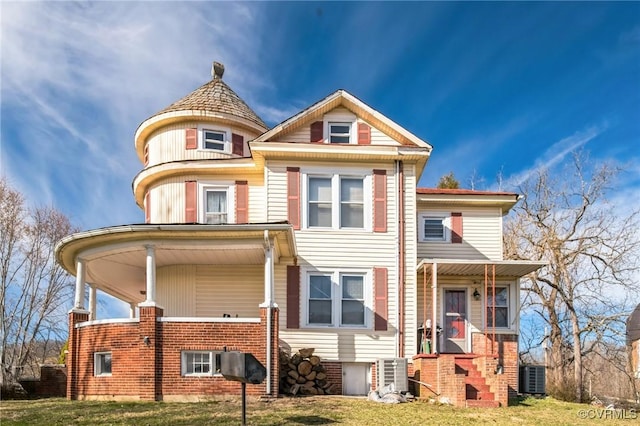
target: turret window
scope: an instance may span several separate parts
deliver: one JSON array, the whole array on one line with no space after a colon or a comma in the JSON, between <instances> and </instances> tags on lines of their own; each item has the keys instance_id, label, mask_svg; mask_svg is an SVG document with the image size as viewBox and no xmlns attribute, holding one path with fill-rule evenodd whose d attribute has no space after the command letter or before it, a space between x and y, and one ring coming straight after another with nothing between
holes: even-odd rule
<instances>
[{"instance_id":1,"label":"turret window","mask_svg":"<svg viewBox=\"0 0 640 426\"><path fill-rule=\"evenodd\" d=\"M226 137L226 132L214 130L203 129L203 149L210 149L222 151L225 151Z\"/></svg>"}]
</instances>

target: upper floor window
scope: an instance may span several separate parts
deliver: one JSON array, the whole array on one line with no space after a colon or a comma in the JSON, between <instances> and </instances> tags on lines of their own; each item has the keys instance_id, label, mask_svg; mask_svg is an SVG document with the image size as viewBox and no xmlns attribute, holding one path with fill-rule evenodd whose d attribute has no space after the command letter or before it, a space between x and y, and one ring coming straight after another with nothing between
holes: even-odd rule
<instances>
[{"instance_id":1,"label":"upper floor window","mask_svg":"<svg viewBox=\"0 0 640 426\"><path fill-rule=\"evenodd\" d=\"M341 327L366 327L369 321L366 314L369 303L369 290L367 286L367 274L363 273L333 271L331 272L313 272L308 274L307 301L307 325L312 326Z\"/></svg>"},{"instance_id":2,"label":"upper floor window","mask_svg":"<svg viewBox=\"0 0 640 426\"><path fill-rule=\"evenodd\" d=\"M225 182L199 182L199 206L198 223L217 224L232 223L235 219L234 213L235 197L234 184Z\"/></svg>"},{"instance_id":3,"label":"upper floor window","mask_svg":"<svg viewBox=\"0 0 640 426\"><path fill-rule=\"evenodd\" d=\"M447 226L448 218L443 216L421 216L420 225L420 237L421 241L448 241L448 237Z\"/></svg>"},{"instance_id":4,"label":"upper floor window","mask_svg":"<svg viewBox=\"0 0 640 426\"><path fill-rule=\"evenodd\" d=\"M369 185L367 177L357 176L343 176L339 175L327 176L319 176L309 175L307 182L307 214L306 227L311 228L338 228L365 229L365 215L370 213L365 211L365 186Z\"/></svg>"},{"instance_id":5,"label":"upper floor window","mask_svg":"<svg viewBox=\"0 0 640 426\"><path fill-rule=\"evenodd\" d=\"M226 151L226 132L222 131L203 129L203 149L212 149L222 151Z\"/></svg>"},{"instance_id":6,"label":"upper floor window","mask_svg":"<svg viewBox=\"0 0 640 426\"><path fill-rule=\"evenodd\" d=\"M328 124L329 134L329 143L350 143L351 137L351 123L345 122L331 122Z\"/></svg>"},{"instance_id":7,"label":"upper floor window","mask_svg":"<svg viewBox=\"0 0 640 426\"><path fill-rule=\"evenodd\" d=\"M494 311L495 313L495 328L509 328L509 308L510 302L509 291L509 287L503 286L495 286L495 297L494 295L493 288L489 287L487 295L488 298L487 303L487 310L486 314L487 324L488 327L493 327L494 323Z\"/></svg>"}]
</instances>

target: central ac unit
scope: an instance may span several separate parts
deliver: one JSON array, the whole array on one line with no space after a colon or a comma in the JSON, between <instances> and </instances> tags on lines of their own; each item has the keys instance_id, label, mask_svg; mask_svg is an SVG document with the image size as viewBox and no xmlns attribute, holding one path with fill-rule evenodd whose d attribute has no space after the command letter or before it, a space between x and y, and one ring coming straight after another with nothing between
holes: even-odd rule
<instances>
[{"instance_id":1,"label":"central ac unit","mask_svg":"<svg viewBox=\"0 0 640 426\"><path fill-rule=\"evenodd\" d=\"M529 394L545 394L545 366L520 366L519 377L520 393Z\"/></svg>"},{"instance_id":2,"label":"central ac unit","mask_svg":"<svg viewBox=\"0 0 640 426\"><path fill-rule=\"evenodd\" d=\"M393 358L391 359L378 359L376 363L377 379L377 389L379 390L385 386L392 384L394 385L396 391L403 392L408 392L408 362L406 358Z\"/></svg>"}]
</instances>

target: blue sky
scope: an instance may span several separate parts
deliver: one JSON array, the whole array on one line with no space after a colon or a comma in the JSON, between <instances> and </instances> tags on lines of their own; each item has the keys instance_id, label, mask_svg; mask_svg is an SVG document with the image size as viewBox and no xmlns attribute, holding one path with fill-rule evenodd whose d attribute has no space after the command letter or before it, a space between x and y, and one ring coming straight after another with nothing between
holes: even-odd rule
<instances>
[{"instance_id":1,"label":"blue sky","mask_svg":"<svg viewBox=\"0 0 640 426\"><path fill-rule=\"evenodd\" d=\"M495 189L498 172L509 182L516 184L537 168L561 162L573 149L584 147L595 161L612 160L626 167L616 194L619 204L640 203L640 2L528 3L318 3L110 2L88 3L54 2L0 3L1 24L1 119L0 172L34 204L52 205L65 213L82 229L143 222L143 214L134 203L130 183L142 166L134 155L133 135L140 122L209 80L212 60L226 64L225 81L271 126L342 87L434 146L434 152L419 185L434 186L440 177L452 170L465 188Z\"/></svg>"}]
</instances>

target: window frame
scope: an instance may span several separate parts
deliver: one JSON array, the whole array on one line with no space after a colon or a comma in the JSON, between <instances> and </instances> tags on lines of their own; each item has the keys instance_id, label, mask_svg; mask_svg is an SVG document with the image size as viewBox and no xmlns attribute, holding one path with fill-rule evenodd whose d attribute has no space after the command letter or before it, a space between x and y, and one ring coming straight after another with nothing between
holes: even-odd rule
<instances>
[{"instance_id":1,"label":"window frame","mask_svg":"<svg viewBox=\"0 0 640 426\"><path fill-rule=\"evenodd\" d=\"M98 352L94 352L94 377L107 377L112 376L113 366L113 355L111 351L102 351ZM109 372L103 371L103 366L102 359L106 358L108 356L110 360L109 363Z\"/></svg>"},{"instance_id":2,"label":"window frame","mask_svg":"<svg viewBox=\"0 0 640 426\"><path fill-rule=\"evenodd\" d=\"M335 231L372 232L373 230L372 218L373 214L372 174L372 170L357 170L353 169L340 171L335 173L327 173L325 169L309 169L301 171L302 181L301 217L302 221L301 229L312 231L324 231L331 230ZM330 179L331 183L331 226L318 226L310 225L310 186L309 181L314 178ZM362 180L362 200L357 203L362 205L362 227L352 227L342 226L343 221L342 216L342 199L341 195L342 183L343 179L357 179Z\"/></svg>"},{"instance_id":3,"label":"window frame","mask_svg":"<svg viewBox=\"0 0 640 426\"><path fill-rule=\"evenodd\" d=\"M330 144L353 144L354 142L353 137L354 139L353 129L354 121L327 120L327 142ZM344 133L333 132L332 129L333 126L348 126L348 132ZM342 138L347 137L348 139L346 142L342 141L333 141L334 136L338 138Z\"/></svg>"},{"instance_id":4,"label":"window frame","mask_svg":"<svg viewBox=\"0 0 640 426\"><path fill-rule=\"evenodd\" d=\"M210 350L181 350L180 360L181 358L180 367L180 372L182 377L214 377L221 376L219 361L222 351ZM201 355L205 354L209 356L209 371L205 373L189 372L188 369L189 365L187 362L189 354L195 355L196 354Z\"/></svg>"},{"instance_id":5,"label":"window frame","mask_svg":"<svg viewBox=\"0 0 640 426\"><path fill-rule=\"evenodd\" d=\"M420 213L418 222L419 230L419 242L436 243L447 243L451 242L451 213L437 212ZM443 234L442 238L427 238L425 234L425 224L426 220L434 220L436 219L441 220L443 229Z\"/></svg>"},{"instance_id":6,"label":"window frame","mask_svg":"<svg viewBox=\"0 0 640 426\"><path fill-rule=\"evenodd\" d=\"M373 302L372 273L370 270L354 269L348 269L330 270L326 269L320 270L315 269L306 271L303 275L305 281L303 287L303 328L332 329L348 329L365 330L373 328ZM310 322L310 289L312 276L325 276L330 277L331 287L331 320L329 324L323 323L314 323ZM352 277L354 276L362 277L362 302L364 313L363 324L344 324L342 311L343 301L348 299L343 299L343 277Z\"/></svg>"},{"instance_id":7,"label":"window frame","mask_svg":"<svg viewBox=\"0 0 640 426\"><path fill-rule=\"evenodd\" d=\"M232 150L231 135L231 130L230 128L213 125L202 124L197 127L198 146L198 150L208 152L217 152L230 154ZM223 141L215 141L221 144L223 149L207 148L205 145L206 142L205 135L206 132L218 133L223 135Z\"/></svg>"},{"instance_id":8,"label":"window frame","mask_svg":"<svg viewBox=\"0 0 640 426\"><path fill-rule=\"evenodd\" d=\"M506 318L507 324L505 326L496 324L495 329L506 330L510 330L513 328L512 309L512 304L513 306L511 285L507 284L496 284L495 286L496 292L501 289L506 289L507 293L507 296L505 300L505 305L495 305L496 311L498 308L502 309L507 308ZM491 294L493 289L490 285L487 289L486 312L484 314L486 328L493 328L493 321L490 321L489 313L493 310L495 297Z\"/></svg>"},{"instance_id":9,"label":"window frame","mask_svg":"<svg viewBox=\"0 0 640 426\"><path fill-rule=\"evenodd\" d=\"M206 195L208 191L213 191L226 192L226 200L227 218L226 222L220 222L223 223L232 224L236 222L235 213L235 183L229 182L198 181L198 190L197 194L198 198L197 205L198 219L198 223L207 224L206 199Z\"/></svg>"}]
</instances>

